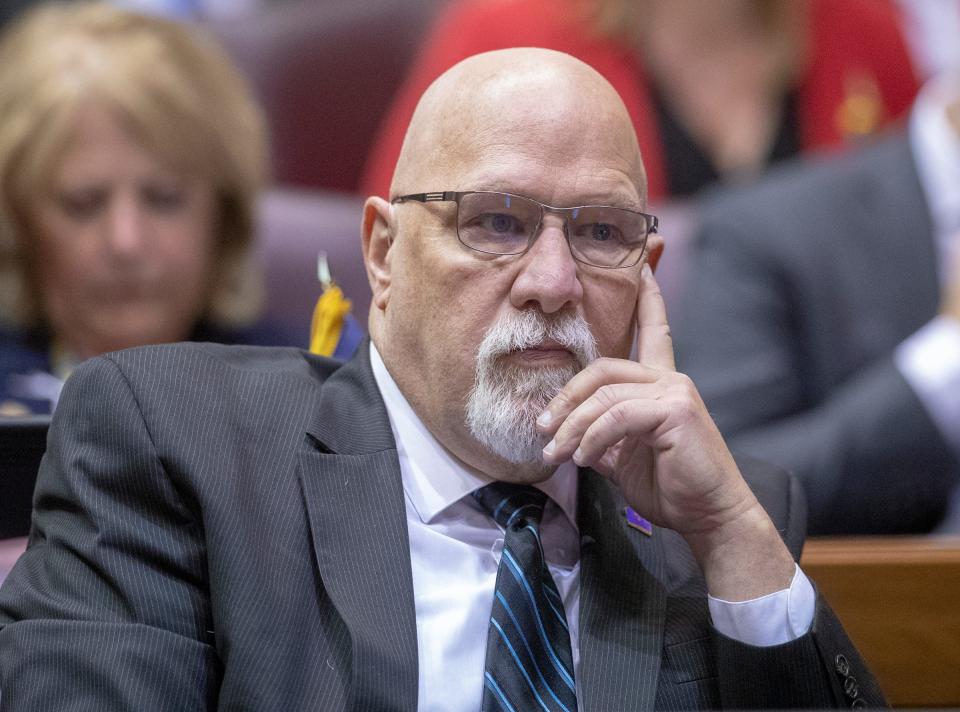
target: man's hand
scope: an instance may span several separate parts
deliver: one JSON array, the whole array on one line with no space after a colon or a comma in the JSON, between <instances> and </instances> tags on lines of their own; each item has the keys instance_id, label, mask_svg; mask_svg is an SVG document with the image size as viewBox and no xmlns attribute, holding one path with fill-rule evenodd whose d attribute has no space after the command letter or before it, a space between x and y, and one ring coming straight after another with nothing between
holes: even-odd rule
<instances>
[{"instance_id":1,"label":"man's hand","mask_svg":"<svg viewBox=\"0 0 960 712\"><path fill-rule=\"evenodd\" d=\"M705 574L712 595L729 600L745 600L789 587L795 564L774 527L745 482L690 378L676 372L664 301L651 269L644 265L637 307L637 362L617 359L600 359L572 378L550 404L538 423L542 433L554 436L543 452L547 463L558 463L571 458L579 465L591 467L615 482L630 506L654 523L677 531L688 541Z\"/></svg>"}]
</instances>

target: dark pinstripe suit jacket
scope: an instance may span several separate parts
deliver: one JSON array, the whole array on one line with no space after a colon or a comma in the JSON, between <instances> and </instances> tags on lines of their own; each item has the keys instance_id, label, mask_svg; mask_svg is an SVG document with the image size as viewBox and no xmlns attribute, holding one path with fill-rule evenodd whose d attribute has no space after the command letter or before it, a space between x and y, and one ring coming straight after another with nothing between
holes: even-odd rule
<instances>
[{"instance_id":1,"label":"dark pinstripe suit jacket","mask_svg":"<svg viewBox=\"0 0 960 712\"><path fill-rule=\"evenodd\" d=\"M96 359L79 368L63 390L39 479L30 547L0 591L0 666L3 707L12 710L262 710L415 709L417 692L416 626L405 514L397 453L386 413L371 373L365 347L345 366L293 350L191 344L137 349ZM710 630L703 580L680 537L659 529L650 538L625 526L618 496L595 473L583 472L579 504L582 541L580 709L584 710L819 705L843 703L832 660L840 653L850 661L864 696L876 695L872 680L826 605L820 605L814 633L785 646L758 650L723 638ZM803 509L798 490L781 474L747 468L760 496L796 554L803 535Z\"/></svg>"}]
</instances>

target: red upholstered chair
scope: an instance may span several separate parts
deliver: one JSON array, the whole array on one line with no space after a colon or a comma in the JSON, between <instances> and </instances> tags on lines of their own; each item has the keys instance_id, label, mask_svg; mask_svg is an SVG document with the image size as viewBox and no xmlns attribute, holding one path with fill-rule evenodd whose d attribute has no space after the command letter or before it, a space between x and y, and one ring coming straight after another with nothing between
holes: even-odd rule
<instances>
[{"instance_id":1,"label":"red upholstered chair","mask_svg":"<svg viewBox=\"0 0 960 712\"><path fill-rule=\"evenodd\" d=\"M268 7L257 16L227 21L209 21L206 26L225 46L262 101L270 125L274 178L277 182L335 190L356 191L360 172L378 124L442 0L300 0Z\"/></svg>"}]
</instances>

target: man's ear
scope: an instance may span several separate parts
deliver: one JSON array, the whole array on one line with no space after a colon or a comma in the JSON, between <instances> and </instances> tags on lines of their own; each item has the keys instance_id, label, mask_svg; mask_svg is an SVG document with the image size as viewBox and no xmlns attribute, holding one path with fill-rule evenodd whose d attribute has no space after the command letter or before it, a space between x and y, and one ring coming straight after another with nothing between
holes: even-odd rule
<instances>
[{"instance_id":1,"label":"man's ear","mask_svg":"<svg viewBox=\"0 0 960 712\"><path fill-rule=\"evenodd\" d=\"M390 250L393 240L393 224L392 207L390 203L380 197L369 197L364 204L362 226L362 249L365 266L373 297L372 301L375 307L381 310L385 309L389 300L389 293L391 281L390 258Z\"/></svg>"},{"instance_id":2,"label":"man's ear","mask_svg":"<svg viewBox=\"0 0 960 712\"><path fill-rule=\"evenodd\" d=\"M658 233L652 233L648 236L647 247L647 263L650 265L651 269L655 271L664 251L664 241L662 236Z\"/></svg>"}]
</instances>

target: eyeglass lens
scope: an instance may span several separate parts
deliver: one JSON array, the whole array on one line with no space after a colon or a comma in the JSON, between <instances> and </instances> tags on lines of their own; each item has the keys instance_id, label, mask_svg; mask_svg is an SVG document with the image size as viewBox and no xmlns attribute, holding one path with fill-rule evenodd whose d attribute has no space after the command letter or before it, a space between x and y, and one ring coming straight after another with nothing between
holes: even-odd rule
<instances>
[{"instance_id":1,"label":"eyeglass lens","mask_svg":"<svg viewBox=\"0 0 960 712\"><path fill-rule=\"evenodd\" d=\"M522 197L501 193L476 192L460 196L458 211L458 232L460 240L468 247L486 253L506 255L523 253L529 247L541 220L541 203ZM649 229L647 216L620 208L601 206L589 206L557 210L566 217L568 239L573 256L580 261L597 266L608 267L632 266L639 262Z\"/></svg>"}]
</instances>

